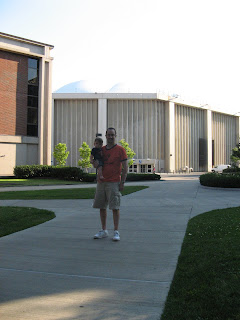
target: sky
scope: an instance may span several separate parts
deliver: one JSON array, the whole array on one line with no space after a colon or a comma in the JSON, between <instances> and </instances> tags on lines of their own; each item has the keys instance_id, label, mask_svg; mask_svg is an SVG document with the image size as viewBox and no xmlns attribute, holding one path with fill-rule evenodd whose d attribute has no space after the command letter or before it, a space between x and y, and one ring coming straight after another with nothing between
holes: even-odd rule
<instances>
[{"instance_id":1,"label":"sky","mask_svg":"<svg viewBox=\"0 0 240 320\"><path fill-rule=\"evenodd\" d=\"M142 86L148 86L169 95L177 94L186 101L195 101L203 105L208 104L210 108L233 114L240 112L240 100L238 96L240 89L240 56L239 33L240 28L239 9L239 0L105 0L43 0L39 1L21 0L0 0L0 31L17 36L53 45L53 78L52 87L53 91L69 83L82 80L94 80L102 83L109 89L118 82L136 83Z\"/></svg>"}]
</instances>

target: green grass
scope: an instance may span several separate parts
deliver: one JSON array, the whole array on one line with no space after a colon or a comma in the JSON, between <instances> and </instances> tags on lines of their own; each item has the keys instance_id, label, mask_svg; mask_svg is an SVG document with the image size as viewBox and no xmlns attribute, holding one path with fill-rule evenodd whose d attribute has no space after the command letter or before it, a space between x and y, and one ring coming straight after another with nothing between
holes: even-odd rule
<instances>
[{"instance_id":1,"label":"green grass","mask_svg":"<svg viewBox=\"0 0 240 320\"><path fill-rule=\"evenodd\" d=\"M83 182L77 181L72 181L56 179L48 179L46 178L38 179L32 178L34 179L0 179L0 187L5 187L24 186L34 186L53 185L68 185L83 184Z\"/></svg>"},{"instance_id":2,"label":"green grass","mask_svg":"<svg viewBox=\"0 0 240 320\"><path fill-rule=\"evenodd\" d=\"M199 215L190 220L187 229L177 267L169 293L161 320L240 320L240 232L240 207L226 209L216 210Z\"/></svg>"},{"instance_id":3,"label":"green grass","mask_svg":"<svg viewBox=\"0 0 240 320\"><path fill-rule=\"evenodd\" d=\"M34 226L38 225L54 218L55 218L54 212L32 208L26 207L25 208L21 207L0 207L0 237L2 237Z\"/></svg>"},{"instance_id":4,"label":"green grass","mask_svg":"<svg viewBox=\"0 0 240 320\"><path fill-rule=\"evenodd\" d=\"M93 199L94 197L96 188L79 188L77 189L64 189L44 190L22 191L16 191L0 192L0 200L10 200L14 199L33 200L37 200L60 199ZM145 186L125 186L124 191L123 189L122 195L126 195L149 187Z\"/></svg>"}]
</instances>

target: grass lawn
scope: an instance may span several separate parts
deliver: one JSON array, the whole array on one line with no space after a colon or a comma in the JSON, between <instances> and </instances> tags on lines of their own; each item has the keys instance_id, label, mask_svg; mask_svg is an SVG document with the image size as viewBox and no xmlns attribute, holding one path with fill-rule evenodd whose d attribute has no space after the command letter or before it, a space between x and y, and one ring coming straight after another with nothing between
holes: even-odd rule
<instances>
[{"instance_id":1,"label":"grass lawn","mask_svg":"<svg viewBox=\"0 0 240 320\"><path fill-rule=\"evenodd\" d=\"M37 200L60 199L93 199L94 197L96 188L80 188L78 189L64 189L44 190L22 191L16 191L0 192L0 200L10 200L14 199L33 200ZM122 195L126 195L149 187L146 186L125 186Z\"/></svg>"},{"instance_id":2,"label":"grass lawn","mask_svg":"<svg viewBox=\"0 0 240 320\"><path fill-rule=\"evenodd\" d=\"M6 236L15 232L20 231L45 222L54 218L55 218L54 212L46 210L42 210L33 208L25 207L26 208L20 207L0 207L0 237Z\"/></svg>"},{"instance_id":3,"label":"grass lawn","mask_svg":"<svg viewBox=\"0 0 240 320\"><path fill-rule=\"evenodd\" d=\"M226 209L216 210L199 215L190 220L187 229L177 267L169 293L161 320L240 320L240 224L240 207Z\"/></svg>"},{"instance_id":4,"label":"grass lawn","mask_svg":"<svg viewBox=\"0 0 240 320\"><path fill-rule=\"evenodd\" d=\"M0 187L5 187L24 186L34 186L53 185L68 185L83 184L83 182L77 181L73 181L54 179L49 179L45 178L39 179L35 178L37 179L0 179Z\"/></svg>"}]
</instances>

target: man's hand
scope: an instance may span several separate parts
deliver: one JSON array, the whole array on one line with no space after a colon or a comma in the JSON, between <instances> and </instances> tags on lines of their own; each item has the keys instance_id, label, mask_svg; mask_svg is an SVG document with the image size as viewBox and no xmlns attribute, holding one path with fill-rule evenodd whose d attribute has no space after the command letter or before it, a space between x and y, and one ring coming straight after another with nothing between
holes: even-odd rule
<instances>
[{"instance_id":1,"label":"man's hand","mask_svg":"<svg viewBox=\"0 0 240 320\"><path fill-rule=\"evenodd\" d=\"M124 187L124 183L120 182L119 189L119 191L123 191Z\"/></svg>"}]
</instances>

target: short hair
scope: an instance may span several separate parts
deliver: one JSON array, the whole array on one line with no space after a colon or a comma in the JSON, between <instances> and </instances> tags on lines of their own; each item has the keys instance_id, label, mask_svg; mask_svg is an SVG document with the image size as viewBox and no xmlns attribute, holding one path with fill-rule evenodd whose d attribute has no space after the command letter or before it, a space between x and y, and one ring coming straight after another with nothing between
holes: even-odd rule
<instances>
[{"instance_id":1,"label":"short hair","mask_svg":"<svg viewBox=\"0 0 240 320\"><path fill-rule=\"evenodd\" d=\"M106 133L107 135L107 131L110 130L114 130L115 132L115 136L116 134L116 129L112 127L108 127L110 128L107 128Z\"/></svg>"},{"instance_id":2,"label":"short hair","mask_svg":"<svg viewBox=\"0 0 240 320\"><path fill-rule=\"evenodd\" d=\"M100 142L98 143L103 144L103 139L99 137L96 137L94 141L96 142Z\"/></svg>"}]
</instances>

